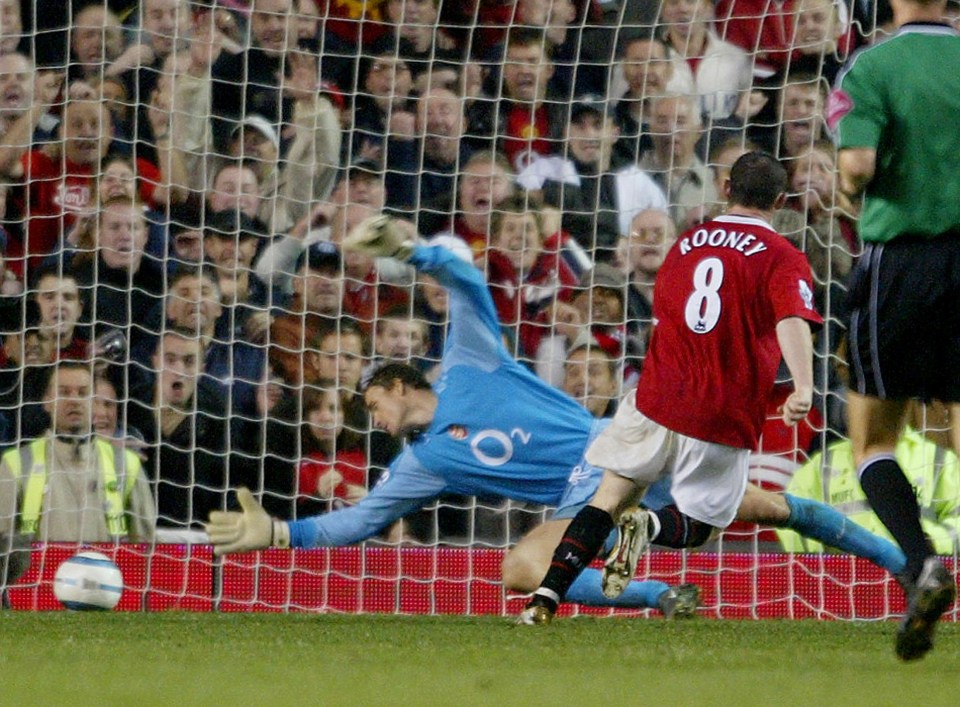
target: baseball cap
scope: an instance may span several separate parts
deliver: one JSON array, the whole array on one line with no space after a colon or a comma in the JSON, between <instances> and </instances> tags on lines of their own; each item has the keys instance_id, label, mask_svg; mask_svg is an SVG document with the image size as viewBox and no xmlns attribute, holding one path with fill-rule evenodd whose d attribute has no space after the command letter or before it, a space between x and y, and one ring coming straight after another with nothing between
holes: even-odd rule
<instances>
[{"instance_id":1,"label":"baseball cap","mask_svg":"<svg viewBox=\"0 0 960 707\"><path fill-rule=\"evenodd\" d=\"M233 209L228 209L213 213L208 219L203 229L204 237L212 236L220 238L251 238L264 237L268 235L267 230L259 219L252 218L243 213Z\"/></svg>"},{"instance_id":2,"label":"baseball cap","mask_svg":"<svg viewBox=\"0 0 960 707\"><path fill-rule=\"evenodd\" d=\"M336 245L328 241L319 241L310 245L299 257L296 266L297 271L301 270L305 265L312 270L339 270L342 262L341 255Z\"/></svg>"},{"instance_id":3,"label":"baseball cap","mask_svg":"<svg viewBox=\"0 0 960 707\"><path fill-rule=\"evenodd\" d=\"M358 157L343 169L341 170L340 179L344 179L348 177L364 177L376 179L383 179L383 167L381 162L373 158L367 157Z\"/></svg>"},{"instance_id":4,"label":"baseball cap","mask_svg":"<svg viewBox=\"0 0 960 707\"><path fill-rule=\"evenodd\" d=\"M203 218L202 209L195 204L187 203L172 206L170 209L168 225L168 235L173 238L182 233L192 231L199 231L203 230Z\"/></svg>"},{"instance_id":5,"label":"baseball cap","mask_svg":"<svg viewBox=\"0 0 960 707\"><path fill-rule=\"evenodd\" d=\"M607 104L601 96L593 94L586 94L574 99L571 105L570 114L570 121L576 121L586 113L591 112L595 113L602 117L606 115L607 108Z\"/></svg>"},{"instance_id":6,"label":"baseball cap","mask_svg":"<svg viewBox=\"0 0 960 707\"><path fill-rule=\"evenodd\" d=\"M267 119L262 116L255 114L250 114L236 125L231 133L231 137L235 137L242 129L247 127L252 128L271 141L275 147L279 149L280 143L279 137L275 128Z\"/></svg>"},{"instance_id":7,"label":"baseball cap","mask_svg":"<svg viewBox=\"0 0 960 707\"><path fill-rule=\"evenodd\" d=\"M601 287L617 291L622 294L627 284L627 276L613 266L607 263L596 263L593 268L582 275L579 283L581 288Z\"/></svg>"}]
</instances>

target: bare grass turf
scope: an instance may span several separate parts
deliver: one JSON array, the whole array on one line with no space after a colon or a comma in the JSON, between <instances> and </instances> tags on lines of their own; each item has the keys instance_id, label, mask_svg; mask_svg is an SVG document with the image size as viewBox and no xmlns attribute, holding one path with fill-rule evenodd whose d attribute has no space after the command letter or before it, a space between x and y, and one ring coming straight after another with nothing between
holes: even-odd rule
<instances>
[{"instance_id":1,"label":"bare grass turf","mask_svg":"<svg viewBox=\"0 0 960 707\"><path fill-rule=\"evenodd\" d=\"M254 705L259 704L386 705L632 705L900 705L918 702L927 707L957 704L960 681L960 625L940 625L935 650L919 663L900 664L893 655L894 623L698 620L671 623L656 619L561 619L546 627L513 627L506 618L158 613L153 614L0 612L0 704Z\"/></svg>"}]
</instances>

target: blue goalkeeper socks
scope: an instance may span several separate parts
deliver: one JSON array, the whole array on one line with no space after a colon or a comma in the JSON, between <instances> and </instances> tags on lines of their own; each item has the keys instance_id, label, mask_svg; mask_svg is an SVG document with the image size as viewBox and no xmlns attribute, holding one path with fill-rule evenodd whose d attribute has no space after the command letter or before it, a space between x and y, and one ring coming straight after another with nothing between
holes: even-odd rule
<instances>
[{"instance_id":1,"label":"blue goalkeeper socks","mask_svg":"<svg viewBox=\"0 0 960 707\"><path fill-rule=\"evenodd\" d=\"M895 544L868 531L829 506L820 502L783 494L790 510L790 515L785 526L808 538L814 539L844 552L866 558L895 575L903 571L906 564L906 556Z\"/></svg>"},{"instance_id":2,"label":"blue goalkeeper socks","mask_svg":"<svg viewBox=\"0 0 960 707\"><path fill-rule=\"evenodd\" d=\"M590 606L632 608L659 608L658 600L662 593L670 589L669 585L663 582L651 580L642 581L636 580L629 583L624 591L619 597L612 599L604 595L601 588L601 571L596 569L586 569L577 578L566 592L565 601Z\"/></svg>"}]
</instances>

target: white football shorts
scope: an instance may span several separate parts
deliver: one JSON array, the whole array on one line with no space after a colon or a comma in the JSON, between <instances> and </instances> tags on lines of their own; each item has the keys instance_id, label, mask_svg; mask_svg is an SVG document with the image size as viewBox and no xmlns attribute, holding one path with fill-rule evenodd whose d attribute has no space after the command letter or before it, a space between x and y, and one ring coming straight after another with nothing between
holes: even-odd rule
<instances>
[{"instance_id":1,"label":"white football shorts","mask_svg":"<svg viewBox=\"0 0 960 707\"><path fill-rule=\"evenodd\" d=\"M585 455L589 463L629 479L645 488L668 475L672 477L671 493L679 510L690 517L718 528L724 528L734 520L744 495L748 477L749 450L698 440L675 432L649 419L635 408L635 391L631 390L621 400L613 421L591 444Z\"/></svg>"}]
</instances>

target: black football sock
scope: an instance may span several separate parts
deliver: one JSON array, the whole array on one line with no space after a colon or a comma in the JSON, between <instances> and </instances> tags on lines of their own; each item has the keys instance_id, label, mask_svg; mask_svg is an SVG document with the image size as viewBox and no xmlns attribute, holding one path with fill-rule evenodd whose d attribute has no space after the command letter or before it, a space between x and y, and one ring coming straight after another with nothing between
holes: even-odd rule
<instances>
[{"instance_id":1,"label":"black football sock","mask_svg":"<svg viewBox=\"0 0 960 707\"><path fill-rule=\"evenodd\" d=\"M874 511L900 546L907 558L906 573L913 581L919 576L924 561L933 551L922 529L916 495L895 458L886 455L868 459L858 470L860 484Z\"/></svg>"},{"instance_id":2,"label":"black football sock","mask_svg":"<svg viewBox=\"0 0 960 707\"><path fill-rule=\"evenodd\" d=\"M570 586L581 572L585 569L598 554L614 525L613 519L606 511L587 505L572 520L561 541L556 548L548 571L535 595L535 603L543 604L554 610L563 599Z\"/></svg>"},{"instance_id":3,"label":"black football sock","mask_svg":"<svg viewBox=\"0 0 960 707\"><path fill-rule=\"evenodd\" d=\"M659 520L659 532L652 536L651 540L659 545L672 548L684 548L697 547L708 541L714 527L683 514L676 505L672 504L651 512Z\"/></svg>"}]
</instances>

